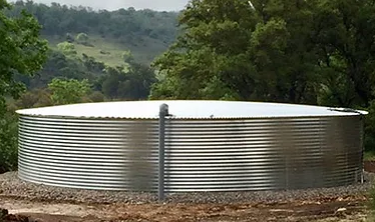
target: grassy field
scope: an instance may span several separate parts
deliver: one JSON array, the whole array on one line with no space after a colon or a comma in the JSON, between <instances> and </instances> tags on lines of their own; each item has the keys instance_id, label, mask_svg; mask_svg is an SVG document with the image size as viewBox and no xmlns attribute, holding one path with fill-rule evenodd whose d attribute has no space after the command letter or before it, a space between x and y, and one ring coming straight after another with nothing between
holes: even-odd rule
<instances>
[{"instance_id":1,"label":"grassy field","mask_svg":"<svg viewBox=\"0 0 375 222\"><path fill-rule=\"evenodd\" d=\"M97 61L101 61L110 66L116 66L124 64L122 57L123 52L127 50L131 51L134 57L136 62L147 64L150 64L154 59L156 57L165 51L169 47L166 43L153 39L149 38L145 39L138 39L134 40L130 43L126 43L125 40L119 40L111 38L106 37L106 38L96 35L89 35L89 43L93 46L86 46L81 44L75 43L74 44L77 51L78 55L86 54L86 55L94 57ZM65 41L63 37L59 36L44 36L49 42L50 48L56 49L58 43Z\"/></svg>"}]
</instances>

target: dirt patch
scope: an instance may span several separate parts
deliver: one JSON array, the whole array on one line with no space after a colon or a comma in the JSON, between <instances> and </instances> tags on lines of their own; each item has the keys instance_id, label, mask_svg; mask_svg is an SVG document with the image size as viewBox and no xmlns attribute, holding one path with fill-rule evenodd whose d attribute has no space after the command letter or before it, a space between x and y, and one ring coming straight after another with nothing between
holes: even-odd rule
<instances>
[{"instance_id":1,"label":"dirt patch","mask_svg":"<svg viewBox=\"0 0 375 222\"><path fill-rule=\"evenodd\" d=\"M142 221L159 222L183 222L187 221L200 222L212 222L216 221L227 222L238 221L242 222L247 221L277 221L284 222L289 221L293 222L302 221L317 221L321 222L330 221L365 221L367 211L365 206L366 198L357 196L333 199L323 199L312 201L298 201L273 204L259 203L235 204L174 204L170 203L166 204L96 204L92 205L82 204L38 202L12 199L0 200L0 206L8 209L9 213L29 217L29 221L48 222L56 222L60 221L73 222L133 221L144 222Z\"/></svg>"},{"instance_id":2,"label":"dirt patch","mask_svg":"<svg viewBox=\"0 0 375 222\"><path fill-rule=\"evenodd\" d=\"M375 161L371 160L366 160L368 161L364 161L364 170L367 172L375 173Z\"/></svg>"}]
</instances>

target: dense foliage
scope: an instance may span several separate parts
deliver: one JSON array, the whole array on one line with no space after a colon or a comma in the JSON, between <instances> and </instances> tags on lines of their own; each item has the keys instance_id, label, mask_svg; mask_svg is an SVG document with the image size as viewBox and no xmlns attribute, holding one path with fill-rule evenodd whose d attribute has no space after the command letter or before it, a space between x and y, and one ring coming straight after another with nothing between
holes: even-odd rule
<instances>
[{"instance_id":1,"label":"dense foliage","mask_svg":"<svg viewBox=\"0 0 375 222\"><path fill-rule=\"evenodd\" d=\"M360 108L369 108L374 111L375 61L375 5L373 1L337 0L313 0L309 1L299 0L254 0L250 1L236 0L192 0L180 17L180 25L185 29L178 39L154 64L159 69L158 77L159 81L153 88L150 98L209 99L229 99L252 100L315 104L333 106ZM368 149L373 149L375 144L371 138L375 138L374 119L371 115L368 119L366 144Z\"/></svg>"},{"instance_id":2,"label":"dense foliage","mask_svg":"<svg viewBox=\"0 0 375 222\"><path fill-rule=\"evenodd\" d=\"M174 41L177 30L175 26L178 13L174 12L160 12L149 10L136 10L133 8L125 9L121 9L111 12L104 10L97 12L88 7L70 7L53 2L51 6L43 4L38 4L31 1L16 1L14 9L8 13L11 15L17 14L21 10L25 9L36 17L39 22L43 26L42 35L55 35L64 36L68 33L97 33L103 36L108 36L116 38L128 43L133 42L146 37L161 40L168 44Z\"/></svg>"},{"instance_id":3,"label":"dense foliage","mask_svg":"<svg viewBox=\"0 0 375 222\"><path fill-rule=\"evenodd\" d=\"M0 0L0 164L0 172L5 170L14 168L16 166L17 154L17 125L15 119L14 114L9 112L5 105L6 97L10 97L17 98L24 89L24 85L18 82L14 78L16 74L31 75L40 69L46 58L47 45L46 41L39 39L40 24L30 15L23 11L16 17L10 18L4 14L4 10L11 7L4 0Z\"/></svg>"},{"instance_id":4,"label":"dense foliage","mask_svg":"<svg viewBox=\"0 0 375 222\"><path fill-rule=\"evenodd\" d=\"M31 1L16 1L11 10L6 11L7 16L14 17L20 10L25 10L34 15L42 26L42 34L45 38L61 41L56 43L56 47L51 48L48 52L48 59L41 71L37 72L35 77L29 77L17 74L15 80L23 82L29 90L28 95L32 94L39 95L42 91L44 95L51 93L47 86L54 78L65 79L75 79L79 81L87 79L97 100L110 99L118 99L133 100L144 99L148 97L151 85L156 81L153 69L142 61L138 61L129 49L122 52L123 64L110 65L87 53L79 53L76 47L77 44L92 47L97 44L90 36L104 36L109 41L116 41L136 45L143 41L154 41L156 45L163 41L166 48L175 38L178 31L176 27L178 14L174 12L158 12L150 10L141 10L137 11L132 8L119 10L111 12L105 10L95 11L87 7L69 7L55 3L50 6L35 3ZM51 100L43 99L35 103L39 106L51 104ZM17 104L27 108L31 103L21 99ZM103 55L111 52L100 51ZM149 54L154 54L151 48Z\"/></svg>"},{"instance_id":5,"label":"dense foliage","mask_svg":"<svg viewBox=\"0 0 375 222\"><path fill-rule=\"evenodd\" d=\"M48 87L51 91L51 99L53 104L56 105L60 105L76 103L82 103L85 96L87 96L90 91L91 91L91 87L87 79L80 81L73 79L66 80L60 79L53 79L49 85L48 86Z\"/></svg>"},{"instance_id":6,"label":"dense foliage","mask_svg":"<svg viewBox=\"0 0 375 222\"><path fill-rule=\"evenodd\" d=\"M35 19L24 11L21 12L18 17L12 19L5 16L4 13L4 9L11 7L5 1L1 0L0 3L0 40L1 44L0 51L0 105L4 105L4 96L8 96L17 97L23 89L23 85L16 81L15 81L14 77L16 74L31 75L42 68L42 65L46 58L45 54L47 50L47 45L46 41L40 40L39 37L40 26Z\"/></svg>"},{"instance_id":7,"label":"dense foliage","mask_svg":"<svg viewBox=\"0 0 375 222\"><path fill-rule=\"evenodd\" d=\"M173 40L177 30L174 26L177 13L166 13L147 10L137 11L131 8L127 10L123 9L113 12L103 11L95 12L86 7L70 8L55 3L50 6L30 2L17 1L14 5L9 5L2 0L0 0L0 53L0 107L0 172L15 168L17 163L17 119L14 113L14 109L37 107L82 102L98 102L108 100L133 100L144 99L148 97L151 85L156 81L154 71L146 64L137 61L129 50L123 51L122 56L123 63L117 66L112 66L98 60L93 56L78 52L76 48L77 43L91 48L95 42L89 37L97 35L111 36L107 39L116 38L120 41L126 41L130 44L135 44L141 40L147 38L162 41L168 44ZM53 40L56 34L61 41L55 47L48 50L47 41L39 39L39 31L46 37ZM37 19L26 13L25 10L34 15ZM5 97L8 102L8 108L5 107ZM107 55L112 52L100 52ZM24 89L28 89L26 93L21 93Z\"/></svg>"},{"instance_id":8,"label":"dense foliage","mask_svg":"<svg viewBox=\"0 0 375 222\"><path fill-rule=\"evenodd\" d=\"M0 120L0 142L1 140L0 147L0 174L9 170L13 170L17 169L18 151L17 144L17 129L18 131L17 122L17 117L10 111L2 114Z\"/></svg>"},{"instance_id":9,"label":"dense foliage","mask_svg":"<svg viewBox=\"0 0 375 222\"><path fill-rule=\"evenodd\" d=\"M154 87L153 96L170 95L179 98L223 98L227 96L244 100L255 100L300 103L318 103L342 106L368 106L373 97L371 87L373 79L371 78L374 67L374 49L375 23L371 22L375 18L373 1L316 0L310 1L298 0L294 1L284 0L254 1L250 2L239 0L229 1L207 0L193 0L181 16L180 22L186 30L178 40L155 64L166 79Z\"/></svg>"},{"instance_id":10,"label":"dense foliage","mask_svg":"<svg viewBox=\"0 0 375 222\"><path fill-rule=\"evenodd\" d=\"M84 54L81 58L75 56L70 58L60 51L50 51L48 60L44 66L44 69L32 78L21 76L16 77L25 84L31 92L40 93L40 89L51 89L47 86L55 79L67 79L83 81L85 78L91 86L91 90L97 93L100 93L108 99L115 100L132 100L147 99L152 84L156 81L154 71L153 69L146 65L134 62L124 63L123 66L114 67L108 66L101 62L96 61L95 58L88 56ZM47 105L51 103L46 101L46 104L40 104L40 106ZM27 107L26 103L25 105L21 105L21 107Z\"/></svg>"}]
</instances>

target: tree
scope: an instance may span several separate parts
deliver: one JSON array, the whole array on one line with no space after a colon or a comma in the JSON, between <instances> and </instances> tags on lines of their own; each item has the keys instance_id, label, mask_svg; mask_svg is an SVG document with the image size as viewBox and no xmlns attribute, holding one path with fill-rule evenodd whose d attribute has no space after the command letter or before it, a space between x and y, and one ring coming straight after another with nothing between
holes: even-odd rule
<instances>
[{"instance_id":1,"label":"tree","mask_svg":"<svg viewBox=\"0 0 375 222\"><path fill-rule=\"evenodd\" d=\"M53 105L51 100L51 96L49 92L45 89L34 89L29 91L28 91L20 96L20 98L16 101L15 105L20 109L32 108L39 107L49 106Z\"/></svg>"},{"instance_id":2,"label":"tree","mask_svg":"<svg viewBox=\"0 0 375 222\"><path fill-rule=\"evenodd\" d=\"M89 39L88 35L85 33L79 33L76 38L77 41L81 43L87 43Z\"/></svg>"},{"instance_id":3,"label":"tree","mask_svg":"<svg viewBox=\"0 0 375 222\"><path fill-rule=\"evenodd\" d=\"M52 92L51 99L54 105L59 105L77 103L84 102L86 98L85 98L91 90L91 86L88 81L89 80L85 80L79 81L75 79L60 79L56 78L52 80L52 81L48 86L49 90Z\"/></svg>"},{"instance_id":4,"label":"tree","mask_svg":"<svg viewBox=\"0 0 375 222\"><path fill-rule=\"evenodd\" d=\"M11 111L1 114L0 123L0 141L1 139L0 148L0 173L2 173L11 170L17 170L17 160L18 156L17 147L17 139L18 129L17 116L12 113Z\"/></svg>"},{"instance_id":5,"label":"tree","mask_svg":"<svg viewBox=\"0 0 375 222\"><path fill-rule=\"evenodd\" d=\"M11 9L10 5L3 0L0 0L0 142L0 172L16 169L17 163L17 125L16 116L6 108L5 101L6 96L17 98L24 89L24 85L15 79L15 75L19 74L31 76L37 71L41 69L46 58L47 42L39 38L39 32L41 28L35 18L23 11L22 10L21 14L11 18L5 15L5 9Z\"/></svg>"},{"instance_id":6,"label":"tree","mask_svg":"<svg viewBox=\"0 0 375 222\"><path fill-rule=\"evenodd\" d=\"M315 34L316 44L320 58L319 64L324 81L322 83L328 88L324 92L325 98L332 98L325 103L330 102L340 106L357 106L368 107L373 99L375 98L373 93L374 87L375 53L375 43L374 39L375 33L375 24L372 22L375 18L375 5L373 1L367 0L362 1L348 0L336 0L332 1L326 0L321 0L315 14Z\"/></svg>"},{"instance_id":7,"label":"tree","mask_svg":"<svg viewBox=\"0 0 375 222\"><path fill-rule=\"evenodd\" d=\"M155 67L167 76L153 87L152 94L154 98L165 95L175 98L234 98L244 100L254 100L333 105L353 107L358 106L367 107L374 98L373 94L375 61L374 53L375 19L375 4L369 0L362 1L348 0L326 0L304 1L275 0L269 1L252 0L251 2L239 0L193 0L182 13L179 25L185 29L175 43L160 57L154 63Z\"/></svg>"},{"instance_id":8,"label":"tree","mask_svg":"<svg viewBox=\"0 0 375 222\"><path fill-rule=\"evenodd\" d=\"M76 42L83 45L88 46L92 46L90 47L94 46L89 42L89 36L85 33L79 33L76 38Z\"/></svg>"},{"instance_id":9,"label":"tree","mask_svg":"<svg viewBox=\"0 0 375 222\"><path fill-rule=\"evenodd\" d=\"M84 65L87 69L88 71L93 72L99 74L103 74L105 69L105 64L102 62L100 62L96 61L94 57L88 56L84 53L82 55L82 61Z\"/></svg>"},{"instance_id":10,"label":"tree","mask_svg":"<svg viewBox=\"0 0 375 222\"><path fill-rule=\"evenodd\" d=\"M132 63L129 70L126 73L122 67L113 68L111 67L106 67L107 74L101 77L98 82L99 88L103 93L107 97L111 99L123 99L132 100L145 99L149 96L151 86L155 81L154 70L147 66L140 64L136 63Z\"/></svg>"},{"instance_id":11,"label":"tree","mask_svg":"<svg viewBox=\"0 0 375 222\"><path fill-rule=\"evenodd\" d=\"M25 75L32 75L41 68L46 59L47 45L47 41L39 39L39 32L41 28L37 21L30 15L23 11L20 16L13 18L8 18L4 13L4 9L11 7L4 0L0 0L0 46L1 50L0 57L0 105L4 105L4 96L11 95L9 96L18 97L20 92L22 92L24 88L23 84L15 81L14 76L19 73Z\"/></svg>"},{"instance_id":12,"label":"tree","mask_svg":"<svg viewBox=\"0 0 375 222\"><path fill-rule=\"evenodd\" d=\"M141 64L136 63L132 63L130 70L130 72L126 73L126 81L122 83L118 92L122 99L123 98L133 100L146 99L150 93L151 86L155 81L155 77L154 70L148 66Z\"/></svg>"},{"instance_id":13,"label":"tree","mask_svg":"<svg viewBox=\"0 0 375 222\"><path fill-rule=\"evenodd\" d=\"M48 53L48 59L44 65L43 69L36 73L36 75L32 77L20 75L17 75L17 80L22 81L26 85L29 90L35 89L46 88L49 83L55 78L61 78L76 79L80 80L85 79L93 80L93 79L102 72L96 68L100 67L100 64L94 61L88 63L85 59L81 60L76 57L67 56L60 51L51 49Z\"/></svg>"},{"instance_id":14,"label":"tree","mask_svg":"<svg viewBox=\"0 0 375 222\"><path fill-rule=\"evenodd\" d=\"M257 0L253 5L249 5L248 1L236 0L232 1L204 0L193 0L183 12L180 18L180 26L184 27L184 31L173 46L165 53L155 61L154 65L158 70L166 75L165 80L158 83L153 87L152 96L162 95L158 90L163 90L167 95L171 95L175 98L188 99L204 98L215 99L231 99L291 102L300 102L315 103L314 89L309 83L315 70L311 64L314 58L314 52L310 40L310 29L312 18L309 12L310 3L305 1L298 1L294 2L279 0L263 2Z\"/></svg>"},{"instance_id":15,"label":"tree","mask_svg":"<svg viewBox=\"0 0 375 222\"><path fill-rule=\"evenodd\" d=\"M77 50L76 52L75 45L72 43L71 43L64 41L66 42L62 42L58 44L57 45L58 50L65 54L65 55L69 56L73 56L77 55Z\"/></svg>"},{"instance_id":16,"label":"tree","mask_svg":"<svg viewBox=\"0 0 375 222\"><path fill-rule=\"evenodd\" d=\"M88 97L90 101L95 102L104 102L106 98L105 98L104 94L98 91L95 91L91 93Z\"/></svg>"},{"instance_id":17,"label":"tree","mask_svg":"<svg viewBox=\"0 0 375 222\"><path fill-rule=\"evenodd\" d=\"M315 0L311 1L297 0L293 1L287 0L252 0L251 2L239 0L192 0L180 16L180 26L185 30L167 51L154 62L159 74L158 82L153 86L150 98L201 99L229 99L252 100L315 104L356 108L363 107L374 111L375 103L375 29L375 3L370 0L359 1L353 0ZM374 118L370 112L366 128L368 141L375 141ZM374 148L369 143L365 146Z\"/></svg>"},{"instance_id":18,"label":"tree","mask_svg":"<svg viewBox=\"0 0 375 222\"><path fill-rule=\"evenodd\" d=\"M12 14L19 10L25 9L36 17L43 26L43 34L57 36L55 35L64 36L67 32L74 33L86 33L103 35L110 37L114 37L120 40L132 40L126 44L138 44L141 39L149 39L151 35L156 38L152 42L158 41L163 48L172 42L176 36L177 30L175 26L178 12L159 12L148 10L135 10L134 8L122 9L110 12L106 10L94 11L87 7L78 7L63 5L57 3L53 3L49 6L45 4L35 3L31 1L17 1L13 10L8 14ZM161 52L157 50L154 55Z\"/></svg>"}]
</instances>

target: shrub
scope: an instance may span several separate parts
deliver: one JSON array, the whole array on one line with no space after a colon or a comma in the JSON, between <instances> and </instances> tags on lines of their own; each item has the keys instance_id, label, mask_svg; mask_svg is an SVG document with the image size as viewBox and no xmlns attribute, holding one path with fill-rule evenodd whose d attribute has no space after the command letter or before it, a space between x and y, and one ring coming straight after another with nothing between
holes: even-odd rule
<instances>
[{"instance_id":1,"label":"shrub","mask_svg":"<svg viewBox=\"0 0 375 222\"><path fill-rule=\"evenodd\" d=\"M0 115L0 173L15 170L17 169L18 155L18 143L17 139L18 129L18 123L16 114L7 110L6 112Z\"/></svg>"}]
</instances>

